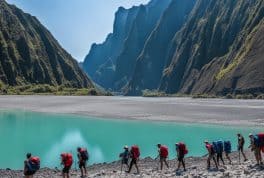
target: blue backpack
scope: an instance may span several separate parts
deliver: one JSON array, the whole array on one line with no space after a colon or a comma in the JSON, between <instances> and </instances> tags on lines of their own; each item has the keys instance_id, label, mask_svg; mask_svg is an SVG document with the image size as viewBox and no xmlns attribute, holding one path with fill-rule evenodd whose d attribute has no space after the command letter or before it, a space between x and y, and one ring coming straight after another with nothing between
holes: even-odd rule
<instances>
[{"instance_id":1,"label":"blue backpack","mask_svg":"<svg viewBox=\"0 0 264 178\"><path fill-rule=\"evenodd\" d=\"M219 141L214 141L213 143L213 147L216 153L222 153L223 151L223 143L220 139Z\"/></svg>"},{"instance_id":2,"label":"blue backpack","mask_svg":"<svg viewBox=\"0 0 264 178\"><path fill-rule=\"evenodd\" d=\"M258 135L254 135L254 144L258 147L262 146L261 145L261 143Z\"/></svg>"},{"instance_id":3,"label":"blue backpack","mask_svg":"<svg viewBox=\"0 0 264 178\"><path fill-rule=\"evenodd\" d=\"M227 153L231 153L232 150L231 143L230 141L224 141L224 151Z\"/></svg>"},{"instance_id":4,"label":"blue backpack","mask_svg":"<svg viewBox=\"0 0 264 178\"><path fill-rule=\"evenodd\" d=\"M37 157L31 157L28 161L27 165L28 169L30 172L34 173L38 170L40 169L40 159Z\"/></svg>"}]
</instances>

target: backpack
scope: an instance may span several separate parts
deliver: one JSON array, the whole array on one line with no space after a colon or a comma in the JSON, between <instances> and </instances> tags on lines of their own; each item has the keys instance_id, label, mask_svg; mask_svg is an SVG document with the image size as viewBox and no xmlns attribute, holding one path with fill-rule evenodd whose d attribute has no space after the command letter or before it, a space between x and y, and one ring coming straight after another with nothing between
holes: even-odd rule
<instances>
[{"instance_id":1,"label":"backpack","mask_svg":"<svg viewBox=\"0 0 264 178\"><path fill-rule=\"evenodd\" d=\"M219 141L214 141L213 144L213 148L216 153L222 153L223 151L223 143L220 139Z\"/></svg>"},{"instance_id":2,"label":"backpack","mask_svg":"<svg viewBox=\"0 0 264 178\"><path fill-rule=\"evenodd\" d=\"M259 142L260 147L264 147L264 133L260 133L258 134Z\"/></svg>"},{"instance_id":3,"label":"backpack","mask_svg":"<svg viewBox=\"0 0 264 178\"><path fill-rule=\"evenodd\" d=\"M179 143L178 145L180 152L184 154L184 155L189 153L188 152L186 145L183 143Z\"/></svg>"},{"instance_id":4,"label":"backpack","mask_svg":"<svg viewBox=\"0 0 264 178\"><path fill-rule=\"evenodd\" d=\"M167 158L168 156L168 148L167 147L162 145L160 148L160 156L164 158Z\"/></svg>"},{"instance_id":5,"label":"backpack","mask_svg":"<svg viewBox=\"0 0 264 178\"><path fill-rule=\"evenodd\" d=\"M135 145L131 147L131 152L132 158L136 159L140 157L140 151L138 146L136 145Z\"/></svg>"},{"instance_id":6,"label":"backpack","mask_svg":"<svg viewBox=\"0 0 264 178\"><path fill-rule=\"evenodd\" d=\"M216 141L212 142L212 149L213 149L215 153L219 153L218 146Z\"/></svg>"},{"instance_id":7,"label":"backpack","mask_svg":"<svg viewBox=\"0 0 264 178\"><path fill-rule=\"evenodd\" d=\"M82 159L83 160L87 161L89 159L89 155L87 149L81 149L80 151L80 155Z\"/></svg>"},{"instance_id":8,"label":"backpack","mask_svg":"<svg viewBox=\"0 0 264 178\"><path fill-rule=\"evenodd\" d=\"M28 160L27 164L27 167L29 171L34 173L40 169L40 159L37 157L32 157Z\"/></svg>"},{"instance_id":9,"label":"backpack","mask_svg":"<svg viewBox=\"0 0 264 178\"><path fill-rule=\"evenodd\" d=\"M231 143L230 141L224 141L224 151L227 153L231 153L232 150Z\"/></svg>"},{"instance_id":10,"label":"backpack","mask_svg":"<svg viewBox=\"0 0 264 178\"><path fill-rule=\"evenodd\" d=\"M258 135L254 135L253 137L254 143L255 146L260 147L260 139Z\"/></svg>"},{"instance_id":11,"label":"backpack","mask_svg":"<svg viewBox=\"0 0 264 178\"><path fill-rule=\"evenodd\" d=\"M218 151L217 149L218 153L222 153L224 149L223 146L223 142L224 141L221 140L217 141L217 147Z\"/></svg>"},{"instance_id":12,"label":"backpack","mask_svg":"<svg viewBox=\"0 0 264 178\"><path fill-rule=\"evenodd\" d=\"M71 154L69 153L63 153L62 156L62 161L65 167L71 167L73 162L73 159Z\"/></svg>"}]
</instances>

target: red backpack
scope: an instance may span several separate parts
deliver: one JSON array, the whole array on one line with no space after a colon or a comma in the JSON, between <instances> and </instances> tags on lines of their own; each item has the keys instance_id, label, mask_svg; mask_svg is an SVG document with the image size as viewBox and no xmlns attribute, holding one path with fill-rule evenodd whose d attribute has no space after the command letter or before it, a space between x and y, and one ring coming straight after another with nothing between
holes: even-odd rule
<instances>
[{"instance_id":1,"label":"red backpack","mask_svg":"<svg viewBox=\"0 0 264 178\"><path fill-rule=\"evenodd\" d=\"M258 134L259 142L261 148L264 147L264 133L260 133Z\"/></svg>"},{"instance_id":2,"label":"red backpack","mask_svg":"<svg viewBox=\"0 0 264 178\"><path fill-rule=\"evenodd\" d=\"M179 150L185 155L186 154L188 154L188 150L185 143L181 143L181 141L178 146L179 146Z\"/></svg>"},{"instance_id":3,"label":"red backpack","mask_svg":"<svg viewBox=\"0 0 264 178\"><path fill-rule=\"evenodd\" d=\"M168 148L166 146L162 145L160 148L160 156L164 158L167 158L168 156Z\"/></svg>"},{"instance_id":4,"label":"red backpack","mask_svg":"<svg viewBox=\"0 0 264 178\"><path fill-rule=\"evenodd\" d=\"M34 156L36 157L31 157L28 162L27 166L30 171L35 173L36 171L40 169L40 161L39 157Z\"/></svg>"},{"instance_id":5,"label":"red backpack","mask_svg":"<svg viewBox=\"0 0 264 178\"><path fill-rule=\"evenodd\" d=\"M73 162L73 159L72 154L68 153L63 153L62 155L61 153L62 161L65 167L71 167Z\"/></svg>"},{"instance_id":6,"label":"red backpack","mask_svg":"<svg viewBox=\"0 0 264 178\"><path fill-rule=\"evenodd\" d=\"M138 146L136 145L135 145L131 147L131 152L132 158L136 159L140 157L140 151Z\"/></svg>"}]
</instances>

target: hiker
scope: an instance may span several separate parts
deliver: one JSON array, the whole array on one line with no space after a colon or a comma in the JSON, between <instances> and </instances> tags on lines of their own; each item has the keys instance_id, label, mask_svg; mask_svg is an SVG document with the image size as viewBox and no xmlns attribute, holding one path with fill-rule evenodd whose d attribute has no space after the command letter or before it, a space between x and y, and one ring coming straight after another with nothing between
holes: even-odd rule
<instances>
[{"instance_id":1,"label":"hiker","mask_svg":"<svg viewBox=\"0 0 264 178\"><path fill-rule=\"evenodd\" d=\"M211 144L207 141L203 142L205 143L206 148L208 151L207 167L207 169L210 169L210 162L212 158L214 162L217 169L218 169L218 165L215 158L215 151L212 144Z\"/></svg>"},{"instance_id":2,"label":"hiker","mask_svg":"<svg viewBox=\"0 0 264 178\"><path fill-rule=\"evenodd\" d=\"M125 145L123 149L124 149L124 152L120 153L119 157L121 158L121 171L122 173L123 165L124 163L127 167L128 168L129 168L129 164L128 163L130 155L129 153L129 149L127 145Z\"/></svg>"},{"instance_id":3,"label":"hiker","mask_svg":"<svg viewBox=\"0 0 264 178\"><path fill-rule=\"evenodd\" d=\"M185 164L184 157L188 152L188 151L185 144L181 142L175 144L176 148L177 155L178 161L178 166L177 171L180 169L181 163L183 166L185 172L186 170Z\"/></svg>"},{"instance_id":4,"label":"hiker","mask_svg":"<svg viewBox=\"0 0 264 178\"><path fill-rule=\"evenodd\" d=\"M254 152L255 157L257 162L257 165L263 164L262 162L261 151L259 143L259 140L258 135L249 134L250 142L250 144L249 148L251 148L251 151Z\"/></svg>"},{"instance_id":5,"label":"hiker","mask_svg":"<svg viewBox=\"0 0 264 178\"><path fill-rule=\"evenodd\" d=\"M78 153L77 154L78 159L79 161L78 160L80 171L81 169L81 177L86 177L87 173L86 164L89 158L89 155L87 149L78 147L77 150Z\"/></svg>"},{"instance_id":6,"label":"hiker","mask_svg":"<svg viewBox=\"0 0 264 178\"><path fill-rule=\"evenodd\" d=\"M69 174L73 161L73 159L72 154L68 153L62 153L61 156L61 163L64 167L62 170L62 174L63 178L68 178L70 177Z\"/></svg>"},{"instance_id":7,"label":"hiker","mask_svg":"<svg viewBox=\"0 0 264 178\"><path fill-rule=\"evenodd\" d=\"M217 156L217 164L220 165L219 162L220 158L223 164L224 166L225 164L223 158L223 143L220 139L219 141L213 142L213 146Z\"/></svg>"},{"instance_id":8,"label":"hiker","mask_svg":"<svg viewBox=\"0 0 264 178\"><path fill-rule=\"evenodd\" d=\"M129 169L127 172L127 173L131 173L130 172L132 168L134 164L137 170L137 174L139 174L139 169L137 163L140 155L140 151L138 146L136 145L135 145L131 147L130 152L129 154L131 159Z\"/></svg>"},{"instance_id":9,"label":"hiker","mask_svg":"<svg viewBox=\"0 0 264 178\"><path fill-rule=\"evenodd\" d=\"M160 158L160 168L162 171L163 167L163 161L167 167L168 169L169 167L169 166L167 162L168 154L168 147L164 145L158 144L157 143L158 151L158 155L159 153L158 157Z\"/></svg>"},{"instance_id":10,"label":"hiker","mask_svg":"<svg viewBox=\"0 0 264 178\"><path fill-rule=\"evenodd\" d=\"M226 158L229 160L229 164L232 164L232 162L229 155L230 154L232 150L231 143L230 141L224 141L224 150Z\"/></svg>"},{"instance_id":11,"label":"hiker","mask_svg":"<svg viewBox=\"0 0 264 178\"><path fill-rule=\"evenodd\" d=\"M243 136L239 133L237 134L238 140L238 145L239 159L239 163L240 161L240 154L241 152L244 158L244 162L248 160L247 159L244 152L244 148L245 140Z\"/></svg>"},{"instance_id":12,"label":"hiker","mask_svg":"<svg viewBox=\"0 0 264 178\"><path fill-rule=\"evenodd\" d=\"M31 153L27 153L26 158L26 160L24 162L24 172L25 178L33 178L33 176L37 171L38 170L40 169L40 159L37 157L32 157Z\"/></svg>"}]
</instances>

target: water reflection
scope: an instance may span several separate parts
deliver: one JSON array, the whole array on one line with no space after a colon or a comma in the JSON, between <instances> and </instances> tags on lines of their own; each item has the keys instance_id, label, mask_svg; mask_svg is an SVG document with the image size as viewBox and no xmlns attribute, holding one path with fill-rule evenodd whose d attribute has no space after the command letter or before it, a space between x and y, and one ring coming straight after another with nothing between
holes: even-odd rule
<instances>
[{"instance_id":1,"label":"water reflection","mask_svg":"<svg viewBox=\"0 0 264 178\"><path fill-rule=\"evenodd\" d=\"M76 154L76 149L78 146L88 148L90 153L94 153L90 156L89 162L105 162L104 158L103 153L100 147L91 145L89 145L80 131L76 130L72 131L70 131L65 134L59 141L54 144L48 149L49 151L45 154L44 159L45 160L42 160L43 165L48 166L56 167L60 167L60 154L63 152L68 152L73 154L74 158L74 160L77 160ZM77 163L77 161L74 162Z\"/></svg>"}]
</instances>

